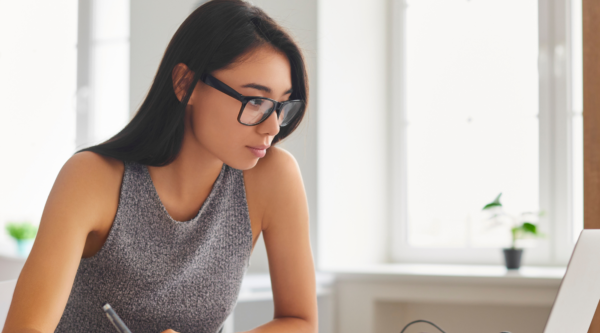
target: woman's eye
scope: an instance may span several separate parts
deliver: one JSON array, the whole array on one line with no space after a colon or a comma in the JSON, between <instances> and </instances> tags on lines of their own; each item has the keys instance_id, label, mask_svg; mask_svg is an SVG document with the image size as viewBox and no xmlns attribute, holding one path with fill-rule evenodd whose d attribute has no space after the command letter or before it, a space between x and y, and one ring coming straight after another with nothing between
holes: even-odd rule
<instances>
[{"instance_id":1,"label":"woman's eye","mask_svg":"<svg viewBox=\"0 0 600 333\"><path fill-rule=\"evenodd\" d=\"M249 103L255 106L259 106L263 104L263 101L259 99L254 99L249 102Z\"/></svg>"}]
</instances>

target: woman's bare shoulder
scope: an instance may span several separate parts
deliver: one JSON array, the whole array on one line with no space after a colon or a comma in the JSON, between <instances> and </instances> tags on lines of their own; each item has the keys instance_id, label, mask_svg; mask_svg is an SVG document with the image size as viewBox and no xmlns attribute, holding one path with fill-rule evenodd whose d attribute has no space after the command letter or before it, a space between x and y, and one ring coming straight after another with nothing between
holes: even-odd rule
<instances>
[{"instance_id":1,"label":"woman's bare shoulder","mask_svg":"<svg viewBox=\"0 0 600 333\"><path fill-rule=\"evenodd\" d=\"M265 157L261 158L254 168L245 171L244 177L247 184L246 190L247 190L262 213L263 219L262 225L263 231L267 226L265 219L275 203L288 195L290 191L295 192L299 191L304 192L303 183L299 166L293 155L285 149L278 147L270 147Z\"/></svg>"},{"instance_id":2,"label":"woman's bare shoulder","mask_svg":"<svg viewBox=\"0 0 600 333\"><path fill-rule=\"evenodd\" d=\"M91 182L97 185L107 184L108 185L114 187L115 183L119 183L120 184L124 170L124 163L117 159L110 157L101 155L97 153L89 151L84 151L75 154L67 161L63 167L69 175L80 177L87 182ZM103 185L100 189L104 188Z\"/></svg>"},{"instance_id":3,"label":"woman's bare shoulder","mask_svg":"<svg viewBox=\"0 0 600 333\"><path fill-rule=\"evenodd\" d=\"M75 154L65 163L56 180L55 186L59 189L63 189L69 192L69 196L78 202L77 198L85 199L86 202L79 202L80 205L84 205L88 209L94 209L93 213L100 218L94 222L94 227L99 227L96 223L104 224L103 222L108 220L112 221L113 210L116 211L124 168L123 162L117 159L101 155L94 152L84 151Z\"/></svg>"},{"instance_id":4,"label":"woman's bare shoulder","mask_svg":"<svg viewBox=\"0 0 600 333\"><path fill-rule=\"evenodd\" d=\"M89 151L85 151L74 154L65 164L73 165L73 167L98 172L102 174L108 175L112 173L121 174L124 169L124 165L122 161L117 159Z\"/></svg>"},{"instance_id":5,"label":"woman's bare shoulder","mask_svg":"<svg viewBox=\"0 0 600 333\"><path fill-rule=\"evenodd\" d=\"M263 199L268 194L273 192L274 188L273 186L279 182L284 182L291 177L294 178L300 176L300 172L298 164L296 160L292 154L283 148L273 146L268 150L266 155L258 161L256 165L251 169L244 171L244 176L248 182L256 187L256 191Z\"/></svg>"}]
</instances>

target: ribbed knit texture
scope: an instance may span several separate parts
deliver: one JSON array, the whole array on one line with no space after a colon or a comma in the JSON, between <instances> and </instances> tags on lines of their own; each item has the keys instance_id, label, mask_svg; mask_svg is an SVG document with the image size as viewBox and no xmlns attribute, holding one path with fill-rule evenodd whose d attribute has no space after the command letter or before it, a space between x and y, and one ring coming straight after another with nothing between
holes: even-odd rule
<instances>
[{"instance_id":1,"label":"ribbed knit texture","mask_svg":"<svg viewBox=\"0 0 600 333\"><path fill-rule=\"evenodd\" d=\"M244 274L248 267L252 244L252 235L242 171L224 165L211 191L195 218L188 221L180 222L173 220L160 200L146 166L135 162L126 162L120 193L118 209L108 237L100 251L92 257L81 259L73 286L66 307L55 332L81 333L100 332L117 332L101 309L104 304L109 303L133 333L159 333L170 328L182 333L215 333L221 330L224 322L235 306Z\"/></svg>"}]
</instances>

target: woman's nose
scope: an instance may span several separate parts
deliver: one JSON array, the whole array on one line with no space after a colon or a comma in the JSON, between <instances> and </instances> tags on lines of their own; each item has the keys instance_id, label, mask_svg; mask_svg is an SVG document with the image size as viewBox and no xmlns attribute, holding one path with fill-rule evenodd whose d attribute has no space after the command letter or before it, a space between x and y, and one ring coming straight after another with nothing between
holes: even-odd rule
<instances>
[{"instance_id":1,"label":"woman's nose","mask_svg":"<svg viewBox=\"0 0 600 333\"><path fill-rule=\"evenodd\" d=\"M257 126L260 126L260 131L263 133L273 136L277 135L279 133L280 129L277 112L273 111L271 115L264 121Z\"/></svg>"}]
</instances>

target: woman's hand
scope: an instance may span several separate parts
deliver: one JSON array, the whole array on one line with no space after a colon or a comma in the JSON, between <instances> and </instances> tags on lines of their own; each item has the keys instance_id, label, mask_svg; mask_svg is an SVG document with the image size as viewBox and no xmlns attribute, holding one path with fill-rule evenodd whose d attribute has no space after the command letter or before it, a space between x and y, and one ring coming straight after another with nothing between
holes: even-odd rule
<instances>
[{"instance_id":1,"label":"woman's hand","mask_svg":"<svg viewBox=\"0 0 600 333\"><path fill-rule=\"evenodd\" d=\"M178 332L177 332L171 329L167 329L169 330L166 330L160 333L180 333Z\"/></svg>"}]
</instances>

